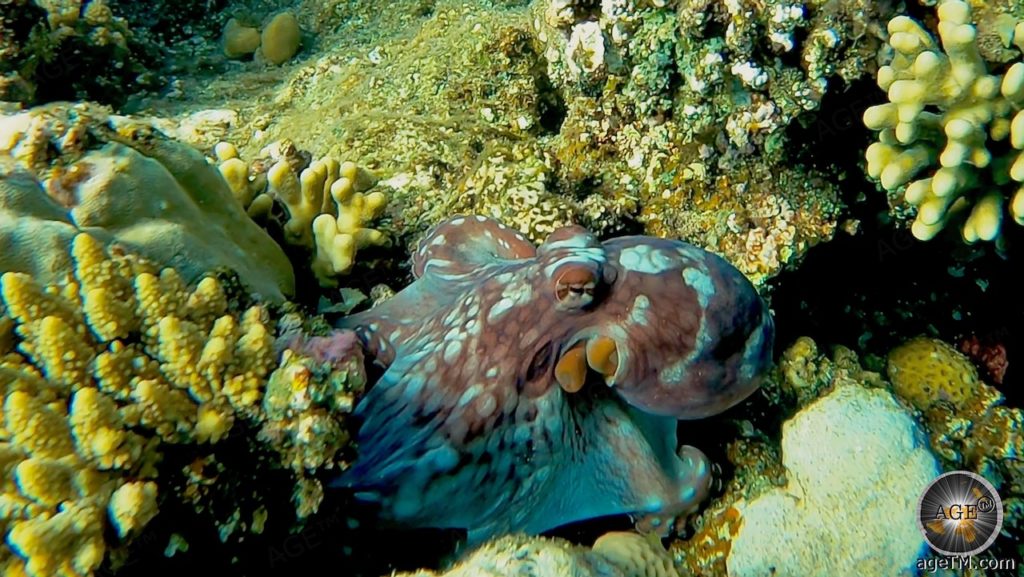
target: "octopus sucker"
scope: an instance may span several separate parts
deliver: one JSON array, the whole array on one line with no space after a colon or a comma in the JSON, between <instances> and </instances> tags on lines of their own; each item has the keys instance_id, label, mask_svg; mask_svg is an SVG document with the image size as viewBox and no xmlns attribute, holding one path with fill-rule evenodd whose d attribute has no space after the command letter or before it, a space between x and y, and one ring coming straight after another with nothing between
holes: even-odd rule
<instances>
[{"instance_id":1,"label":"octopus sucker","mask_svg":"<svg viewBox=\"0 0 1024 577\"><path fill-rule=\"evenodd\" d=\"M775 328L767 307L747 278L723 259L684 242L640 236L600 240L578 225L556 230L538 247L502 223L480 216L457 216L435 225L420 242L411 259L414 281L384 304L338 321L338 328L355 330L370 355L382 353L384 373L357 404L359 458L331 484L376 502L382 519L410 527L461 528L475 542L508 532L538 533L569 523L609 514L631 514L640 526L668 531L672 519L695 510L709 489L711 468L699 449L678 444L676 422L721 413L753 393L770 364ZM609 386L588 386L600 376Z\"/></svg>"}]
</instances>

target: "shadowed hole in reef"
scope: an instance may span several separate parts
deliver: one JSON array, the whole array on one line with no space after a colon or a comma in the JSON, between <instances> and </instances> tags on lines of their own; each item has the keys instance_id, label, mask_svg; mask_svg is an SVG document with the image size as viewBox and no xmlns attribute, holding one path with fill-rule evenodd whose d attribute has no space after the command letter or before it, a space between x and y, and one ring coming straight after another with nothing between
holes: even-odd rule
<instances>
[{"instance_id":1,"label":"shadowed hole in reef","mask_svg":"<svg viewBox=\"0 0 1024 577\"><path fill-rule=\"evenodd\" d=\"M853 349L862 355L883 355L907 339L921 334L936 337L955 346L971 336L998 341L1006 348L1010 364L1000 389L1012 405L1021 406L1022 392L1014 383L1020 380L1022 368L1014 362L1023 343L1016 328L1024 324L1024 307L1020 306L1019 280L1014 275L1013 257L1001 258L991 246L967 247L957 238L956 228L929 242L917 241L906 228L883 221L863 220L860 235L839 234L833 241L812 249L801 266L774 279L775 290L772 297L779 344L785 348L801 335L813 337L822 348L836 343ZM1020 246L1021 229L1011 222L1003 224L1007 244ZM982 369L981 376L994 385Z\"/></svg>"},{"instance_id":2,"label":"shadowed hole in reef","mask_svg":"<svg viewBox=\"0 0 1024 577\"><path fill-rule=\"evenodd\" d=\"M550 80L546 76L538 79L538 88L540 95L540 101L538 102L539 124L546 134L555 134L559 133L567 114L567 108L564 101L561 96L551 84Z\"/></svg>"}]
</instances>

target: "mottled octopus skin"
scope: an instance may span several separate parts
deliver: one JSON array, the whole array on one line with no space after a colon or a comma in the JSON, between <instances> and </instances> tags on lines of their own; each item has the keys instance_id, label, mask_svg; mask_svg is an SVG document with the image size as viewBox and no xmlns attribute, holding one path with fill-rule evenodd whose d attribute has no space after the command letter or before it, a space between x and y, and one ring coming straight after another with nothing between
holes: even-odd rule
<instances>
[{"instance_id":1,"label":"mottled octopus skin","mask_svg":"<svg viewBox=\"0 0 1024 577\"><path fill-rule=\"evenodd\" d=\"M470 216L449 218L426 234L413 258L414 283L369 311L344 318L338 326L355 330L368 353L386 370L356 408L363 421L358 435L359 459L334 483L380 505L382 516L405 526L467 528L471 542L514 531L540 533L566 523L613 514L629 514L654 526L694 510L709 488L710 472L705 457L694 447L677 448L676 419L701 418L724 410L753 393L770 362L775 328L768 309L747 279L723 259L683 242L636 236L600 242L582 227L560 228L538 247L504 225L484 217ZM567 393L554 377L558 360L582 343L614 347L605 362L591 363L579 392Z\"/></svg>"}]
</instances>

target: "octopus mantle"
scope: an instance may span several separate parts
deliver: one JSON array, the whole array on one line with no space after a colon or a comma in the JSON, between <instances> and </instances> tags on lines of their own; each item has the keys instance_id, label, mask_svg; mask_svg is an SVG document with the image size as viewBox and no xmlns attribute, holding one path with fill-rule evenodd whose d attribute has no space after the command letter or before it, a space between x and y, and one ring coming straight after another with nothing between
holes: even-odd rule
<instances>
[{"instance_id":1,"label":"octopus mantle","mask_svg":"<svg viewBox=\"0 0 1024 577\"><path fill-rule=\"evenodd\" d=\"M695 509L710 487L709 467L701 451L687 445L677 450L676 420L709 416L735 405L758 387L759 377L770 364L774 330L768 308L746 278L723 259L685 243L649 237L624 237L601 242L581 227L560 228L538 247L504 225L481 216L455 217L436 226L422 240L412 260L415 282L391 299L366 312L344 318L338 326L355 330L367 351L385 371L356 409L363 420L358 438L360 457L334 484L352 489L360 498L378 503L384 517L408 526L466 528L473 542L512 530L537 533L577 520L626 513L655 527Z\"/></svg>"}]
</instances>

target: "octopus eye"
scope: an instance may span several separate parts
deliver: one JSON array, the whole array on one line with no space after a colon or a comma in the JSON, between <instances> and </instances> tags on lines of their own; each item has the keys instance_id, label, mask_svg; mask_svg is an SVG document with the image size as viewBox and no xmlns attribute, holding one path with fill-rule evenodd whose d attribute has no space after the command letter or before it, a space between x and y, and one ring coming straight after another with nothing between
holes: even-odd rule
<instances>
[{"instance_id":1,"label":"octopus eye","mask_svg":"<svg viewBox=\"0 0 1024 577\"><path fill-rule=\"evenodd\" d=\"M578 309L586 307L593 302L598 283L597 275L593 269L583 265L574 264L563 267L557 274L555 282L555 296L561 308Z\"/></svg>"}]
</instances>

